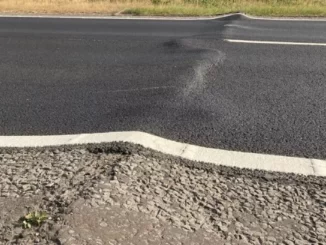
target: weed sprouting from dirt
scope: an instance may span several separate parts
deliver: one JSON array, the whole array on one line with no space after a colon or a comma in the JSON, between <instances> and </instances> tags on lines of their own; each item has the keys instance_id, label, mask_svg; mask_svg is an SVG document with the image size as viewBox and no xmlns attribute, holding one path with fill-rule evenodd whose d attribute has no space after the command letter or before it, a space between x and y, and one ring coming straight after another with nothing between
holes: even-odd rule
<instances>
[{"instance_id":1,"label":"weed sprouting from dirt","mask_svg":"<svg viewBox=\"0 0 326 245\"><path fill-rule=\"evenodd\" d=\"M33 227L34 226L40 226L44 221L48 219L48 216L46 212L42 211L35 211L28 213L28 214L21 218L23 228L25 229L29 229Z\"/></svg>"}]
</instances>

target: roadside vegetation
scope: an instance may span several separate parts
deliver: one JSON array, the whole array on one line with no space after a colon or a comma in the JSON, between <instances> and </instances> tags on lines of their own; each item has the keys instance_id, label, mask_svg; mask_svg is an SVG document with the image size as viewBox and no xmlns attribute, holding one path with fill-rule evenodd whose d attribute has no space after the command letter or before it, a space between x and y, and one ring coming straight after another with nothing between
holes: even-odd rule
<instances>
[{"instance_id":1,"label":"roadside vegetation","mask_svg":"<svg viewBox=\"0 0 326 245\"><path fill-rule=\"evenodd\" d=\"M117 15L125 14L140 15L171 16L201 16L206 15L210 16L219 14L235 12L241 12L258 16L290 16L319 17L326 16L326 0L0 0L0 12L7 13L56 14L94 14Z\"/></svg>"},{"instance_id":2,"label":"roadside vegetation","mask_svg":"<svg viewBox=\"0 0 326 245\"><path fill-rule=\"evenodd\" d=\"M39 226L48 218L46 212L42 211L35 211L28 213L28 214L21 218L23 228L25 229L29 229L33 227L34 226Z\"/></svg>"}]
</instances>

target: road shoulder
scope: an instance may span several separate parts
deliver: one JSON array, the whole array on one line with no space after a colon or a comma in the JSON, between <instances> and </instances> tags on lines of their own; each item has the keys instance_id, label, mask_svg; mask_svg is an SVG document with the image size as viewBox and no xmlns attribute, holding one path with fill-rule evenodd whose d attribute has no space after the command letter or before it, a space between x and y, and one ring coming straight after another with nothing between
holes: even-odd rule
<instances>
[{"instance_id":1,"label":"road shoulder","mask_svg":"<svg viewBox=\"0 0 326 245\"><path fill-rule=\"evenodd\" d=\"M85 244L127 244L132 241L141 244L156 244L163 241L169 244L243 244L303 244L326 241L323 217L326 185L325 178L320 177L247 170L194 162L156 152L137 145L125 143L35 148L1 148L0 153L0 180L1 232L2 242L15 241L19 244L36 242L52 244ZM32 209L46 210L50 217L42 226L26 230L17 227L17 219L28 211Z\"/></svg>"}]
</instances>

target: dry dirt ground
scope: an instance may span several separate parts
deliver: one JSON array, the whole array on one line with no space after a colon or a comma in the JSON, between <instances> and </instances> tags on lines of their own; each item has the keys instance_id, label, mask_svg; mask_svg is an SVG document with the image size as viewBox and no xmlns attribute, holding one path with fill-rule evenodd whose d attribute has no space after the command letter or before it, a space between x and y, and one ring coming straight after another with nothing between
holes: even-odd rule
<instances>
[{"instance_id":1,"label":"dry dirt ground","mask_svg":"<svg viewBox=\"0 0 326 245\"><path fill-rule=\"evenodd\" d=\"M139 146L122 143L79 146L54 148L0 149L0 244L56 244L141 245L158 244L163 245L230 244L326 244L326 179L319 177L308 177L295 175L236 169L188 161L154 152ZM41 226L23 230L20 218L32 210L44 210L50 216Z\"/></svg>"}]
</instances>

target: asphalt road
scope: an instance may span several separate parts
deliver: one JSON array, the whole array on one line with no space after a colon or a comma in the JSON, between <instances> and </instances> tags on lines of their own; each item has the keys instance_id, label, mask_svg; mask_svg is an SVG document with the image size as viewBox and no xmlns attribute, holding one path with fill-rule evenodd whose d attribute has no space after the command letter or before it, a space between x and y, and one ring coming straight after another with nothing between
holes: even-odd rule
<instances>
[{"instance_id":1,"label":"asphalt road","mask_svg":"<svg viewBox=\"0 0 326 245\"><path fill-rule=\"evenodd\" d=\"M326 158L326 46L289 45L277 44L229 43L225 39L313 43L326 43L326 21L285 21L253 20L238 16L216 20L186 21L130 20L39 19L35 18L0 18L0 135L29 135L85 133L130 130L139 130L172 139L204 146L243 151Z\"/></svg>"}]
</instances>

